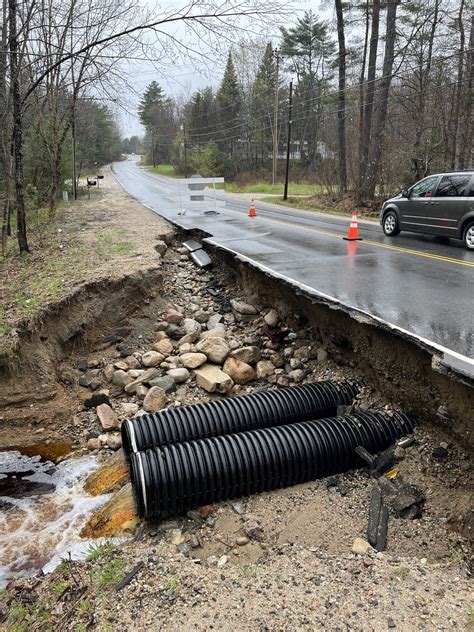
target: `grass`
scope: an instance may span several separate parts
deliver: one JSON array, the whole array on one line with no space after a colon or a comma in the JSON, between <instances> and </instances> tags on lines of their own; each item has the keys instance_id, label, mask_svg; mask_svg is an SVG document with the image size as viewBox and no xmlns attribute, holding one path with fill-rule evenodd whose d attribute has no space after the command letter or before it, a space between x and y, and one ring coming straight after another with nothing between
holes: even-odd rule
<instances>
[{"instance_id":1,"label":"grass","mask_svg":"<svg viewBox=\"0 0 474 632\"><path fill-rule=\"evenodd\" d=\"M349 219L352 207L348 207L347 201L343 202L334 201L328 196L312 196L297 198L289 198L285 201L280 198L261 198L259 201L297 209L318 212L326 214L343 216ZM358 208L358 218L364 217L364 219L371 220L378 222L378 212L376 218L373 213L367 212Z\"/></svg>"},{"instance_id":2,"label":"grass","mask_svg":"<svg viewBox=\"0 0 474 632\"><path fill-rule=\"evenodd\" d=\"M37 317L50 304L66 297L77 284L92 276L92 272L100 268L104 263L133 253L136 247L127 240L127 232L121 228L113 228L97 231L86 248L81 240L80 225L73 221L65 225L60 214L52 222L46 215L39 219L30 234L30 242L31 252L21 256L17 255L12 238L8 256L0 260L0 300L2 304L0 311L0 352L10 356L14 354L16 341L14 329L20 321ZM75 209L71 207L71 216Z\"/></svg>"},{"instance_id":3,"label":"grass","mask_svg":"<svg viewBox=\"0 0 474 632\"><path fill-rule=\"evenodd\" d=\"M163 164L155 167L147 167L147 170L152 173L169 177L174 178L179 178L180 176L175 173L174 166L170 165Z\"/></svg>"},{"instance_id":4,"label":"grass","mask_svg":"<svg viewBox=\"0 0 474 632\"><path fill-rule=\"evenodd\" d=\"M264 182L260 182L242 185L234 182L227 182L223 185L216 185L216 188L225 188L226 192L239 193L248 193L246 194L256 193L272 195L283 195L284 191L284 183L278 183L274 185ZM290 195L312 195L323 192L323 188L321 185L308 183L291 183L288 190Z\"/></svg>"},{"instance_id":5,"label":"grass","mask_svg":"<svg viewBox=\"0 0 474 632\"><path fill-rule=\"evenodd\" d=\"M91 576L99 589L103 589L116 584L124 577L124 569L125 563L119 558L107 561L102 567L92 570Z\"/></svg>"},{"instance_id":6,"label":"grass","mask_svg":"<svg viewBox=\"0 0 474 632\"><path fill-rule=\"evenodd\" d=\"M99 544L92 543L88 550L87 561L92 562L98 561L102 558L113 553L115 549L114 545L107 541Z\"/></svg>"}]
</instances>

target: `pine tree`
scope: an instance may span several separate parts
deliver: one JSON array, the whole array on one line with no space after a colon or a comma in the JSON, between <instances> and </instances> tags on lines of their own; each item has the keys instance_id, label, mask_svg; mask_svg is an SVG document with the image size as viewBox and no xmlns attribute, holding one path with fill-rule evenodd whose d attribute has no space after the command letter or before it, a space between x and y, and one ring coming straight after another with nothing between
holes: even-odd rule
<instances>
[{"instance_id":1,"label":"pine tree","mask_svg":"<svg viewBox=\"0 0 474 632\"><path fill-rule=\"evenodd\" d=\"M259 162L262 167L272 147L272 133L273 117L274 99L276 84L276 65L272 43L268 43L257 72L251 95L251 140L255 150L255 166L257 167Z\"/></svg>"},{"instance_id":2,"label":"pine tree","mask_svg":"<svg viewBox=\"0 0 474 632\"><path fill-rule=\"evenodd\" d=\"M153 81L147 87L139 103L138 112L141 122L145 128L149 138L151 158L154 167L157 163L160 156L164 162L169 160L169 143L165 142L160 143L160 137L167 138L174 129L174 125L172 108L173 106L171 100L166 98L164 92L157 82Z\"/></svg>"},{"instance_id":3,"label":"pine tree","mask_svg":"<svg viewBox=\"0 0 474 632\"><path fill-rule=\"evenodd\" d=\"M217 135L223 152L227 150L228 156L232 158L234 154L234 148L237 140L242 130L240 126L243 105L242 98L242 92L237 80L231 52L229 52L224 76L216 97L217 103L217 110L219 127Z\"/></svg>"}]
</instances>

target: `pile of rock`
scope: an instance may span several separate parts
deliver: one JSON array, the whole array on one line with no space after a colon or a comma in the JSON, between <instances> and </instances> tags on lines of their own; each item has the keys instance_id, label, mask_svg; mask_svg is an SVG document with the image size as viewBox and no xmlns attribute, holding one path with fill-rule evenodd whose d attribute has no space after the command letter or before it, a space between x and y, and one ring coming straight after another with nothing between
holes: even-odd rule
<instances>
[{"instance_id":1,"label":"pile of rock","mask_svg":"<svg viewBox=\"0 0 474 632\"><path fill-rule=\"evenodd\" d=\"M136 351L128 344L117 344L116 359L103 367L94 367L95 397L99 398L96 412L103 434L93 433L89 435L88 447L93 450L105 445L114 450L121 445L118 431L123 420L137 414L152 413L171 405L178 406L208 399L210 393L215 396L236 393L250 392L256 388L284 387L302 382L306 379L315 379L314 374L317 367L321 378L332 378L330 368L325 375L321 375L321 365L327 358L326 350L310 344L310 331L302 325L296 317L283 317L275 308L263 308L241 299L229 299L225 288L207 274L199 275L190 263L180 259L174 282L168 281L168 291L174 302L165 309L155 326L153 338L146 341L146 347Z\"/></svg>"}]
</instances>

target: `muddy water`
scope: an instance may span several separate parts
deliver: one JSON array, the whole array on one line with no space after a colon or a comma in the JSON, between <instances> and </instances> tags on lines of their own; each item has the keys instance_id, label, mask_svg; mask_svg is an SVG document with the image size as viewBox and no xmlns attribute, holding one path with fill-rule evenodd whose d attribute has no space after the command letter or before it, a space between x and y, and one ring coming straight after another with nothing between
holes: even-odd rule
<instances>
[{"instance_id":1,"label":"muddy water","mask_svg":"<svg viewBox=\"0 0 474 632\"><path fill-rule=\"evenodd\" d=\"M39 455L31 456L14 451L0 452L0 587L4 587L11 578L35 575L42 570L46 572L50 571L65 557L70 553L73 559L83 557L90 548L91 542L80 539L79 533L94 510L108 499L109 495L92 497L83 491L83 479L98 466L94 457L89 455L77 458L70 457L57 464Z\"/></svg>"}]
</instances>

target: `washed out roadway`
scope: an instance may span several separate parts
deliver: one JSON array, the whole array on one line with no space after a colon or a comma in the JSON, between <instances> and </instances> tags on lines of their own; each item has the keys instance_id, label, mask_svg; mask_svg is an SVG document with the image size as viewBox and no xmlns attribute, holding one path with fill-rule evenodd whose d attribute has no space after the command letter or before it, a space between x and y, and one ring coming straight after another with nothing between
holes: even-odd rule
<instances>
[{"instance_id":1,"label":"washed out roadway","mask_svg":"<svg viewBox=\"0 0 474 632\"><path fill-rule=\"evenodd\" d=\"M218 214L205 214L203 209L191 209L180 193L180 185L172 179L151 174L137 166L137 157L113 164L114 174L128 193L144 205L185 229L199 229L209 235L207 241L226 248L264 270L288 281L309 293L365 314L407 334L436 350L444 364L474 378L474 253L465 250L460 242L441 243L438 238L407 233L394 238L385 238L379 225L372 222L360 222L359 231L364 241L350 242L341 239L346 235L350 219L256 202L257 218L248 218L248 201L220 191L216 193L220 205L215 208L213 198L209 193L209 210L215 209Z\"/></svg>"}]
</instances>

